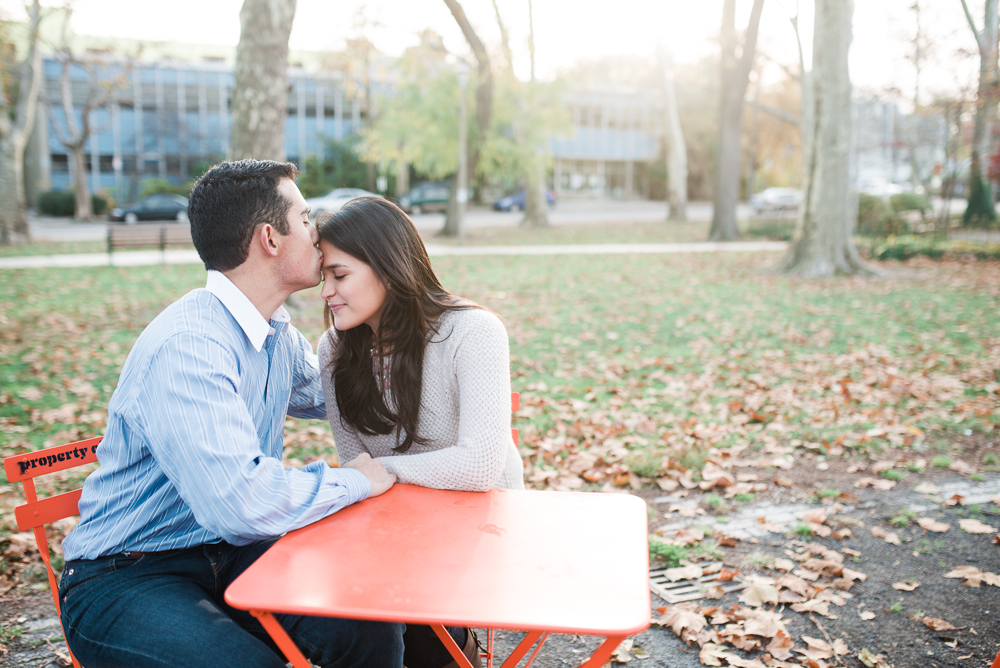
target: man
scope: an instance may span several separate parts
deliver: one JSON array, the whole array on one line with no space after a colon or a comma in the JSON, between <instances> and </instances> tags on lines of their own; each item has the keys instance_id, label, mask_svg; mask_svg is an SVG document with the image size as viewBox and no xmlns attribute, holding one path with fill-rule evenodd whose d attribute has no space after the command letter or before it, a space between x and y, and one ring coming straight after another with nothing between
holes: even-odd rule
<instances>
[{"instance_id":1,"label":"man","mask_svg":"<svg viewBox=\"0 0 1000 668\"><path fill-rule=\"evenodd\" d=\"M308 218L309 209L294 182L297 170L291 163L246 160L217 165L197 181L188 204L193 241L208 271L207 288L194 290L167 308L143 331L129 355L109 405L107 430L96 454L102 466L87 479L80 502L81 522L63 543L66 562L60 586L61 617L69 646L86 667L282 667L286 664L258 622L246 612L230 608L222 598L228 585L282 535L390 488L396 478L365 454L336 470L318 461L300 469L284 469L281 460L285 416L324 418L326 413L315 355L306 339L292 326L282 304L293 292L318 285L320 261L316 232ZM311 661L318 666L401 667L403 625L278 614L278 620Z\"/></svg>"}]
</instances>

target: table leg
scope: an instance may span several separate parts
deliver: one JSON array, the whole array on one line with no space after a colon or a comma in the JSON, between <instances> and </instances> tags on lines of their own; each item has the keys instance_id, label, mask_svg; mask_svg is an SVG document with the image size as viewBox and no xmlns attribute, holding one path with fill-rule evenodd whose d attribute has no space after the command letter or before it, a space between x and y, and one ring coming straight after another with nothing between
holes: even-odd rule
<instances>
[{"instance_id":1,"label":"table leg","mask_svg":"<svg viewBox=\"0 0 1000 668\"><path fill-rule=\"evenodd\" d=\"M579 668L600 668L608 662L616 647L628 636L608 636L595 651L589 660L579 666Z\"/></svg>"},{"instance_id":2,"label":"table leg","mask_svg":"<svg viewBox=\"0 0 1000 668\"><path fill-rule=\"evenodd\" d=\"M258 619L261 624L288 660L290 660L294 668L310 668L310 664L275 618L270 612L251 610L250 614Z\"/></svg>"},{"instance_id":3,"label":"table leg","mask_svg":"<svg viewBox=\"0 0 1000 668\"><path fill-rule=\"evenodd\" d=\"M459 668L473 668L473 666L443 625L437 624L432 624L431 627L449 652L455 660Z\"/></svg>"},{"instance_id":4,"label":"table leg","mask_svg":"<svg viewBox=\"0 0 1000 668\"><path fill-rule=\"evenodd\" d=\"M535 642L543 635L543 631L529 631L504 663L501 668L514 668L523 657L530 649Z\"/></svg>"}]
</instances>

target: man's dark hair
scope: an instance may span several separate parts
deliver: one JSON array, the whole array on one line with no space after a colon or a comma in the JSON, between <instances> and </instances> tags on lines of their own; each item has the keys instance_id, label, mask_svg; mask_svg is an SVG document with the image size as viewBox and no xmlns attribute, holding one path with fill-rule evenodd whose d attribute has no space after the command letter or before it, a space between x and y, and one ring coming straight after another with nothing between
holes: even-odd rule
<instances>
[{"instance_id":1,"label":"man's dark hair","mask_svg":"<svg viewBox=\"0 0 1000 668\"><path fill-rule=\"evenodd\" d=\"M289 234L287 214L291 205L277 189L281 178L295 179L298 171L293 163L246 159L237 161L220 163L201 176L193 188L189 200L188 212L193 243L207 269L222 271L234 269L246 261L253 235L261 224L271 224L282 235Z\"/></svg>"}]
</instances>

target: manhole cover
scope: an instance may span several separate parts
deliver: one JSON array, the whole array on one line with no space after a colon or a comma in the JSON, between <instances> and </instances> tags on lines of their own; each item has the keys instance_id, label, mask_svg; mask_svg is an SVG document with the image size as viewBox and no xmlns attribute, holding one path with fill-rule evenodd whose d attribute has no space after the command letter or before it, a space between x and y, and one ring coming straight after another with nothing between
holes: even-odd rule
<instances>
[{"instance_id":1,"label":"manhole cover","mask_svg":"<svg viewBox=\"0 0 1000 668\"><path fill-rule=\"evenodd\" d=\"M748 584L736 578L721 581L717 579L722 565L721 563L700 564L704 570L711 571L698 578L694 578L671 581L666 576L667 569L651 569L649 573L650 589L668 603L673 604L705 598L707 591L713 587L719 587L724 593L728 593L745 589Z\"/></svg>"}]
</instances>

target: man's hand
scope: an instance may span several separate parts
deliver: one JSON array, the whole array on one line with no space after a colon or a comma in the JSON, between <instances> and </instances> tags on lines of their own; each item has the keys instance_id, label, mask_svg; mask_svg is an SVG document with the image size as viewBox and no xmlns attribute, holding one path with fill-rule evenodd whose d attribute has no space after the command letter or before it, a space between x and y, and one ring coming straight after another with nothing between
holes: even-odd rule
<instances>
[{"instance_id":1,"label":"man's hand","mask_svg":"<svg viewBox=\"0 0 1000 668\"><path fill-rule=\"evenodd\" d=\"M356 469L367 477L370 483L372 489L370 497L374 497L382 494L388 490L396 482L396 474L389 474L378 459L372 459L369 454L363 453L352 460L341 466Z\"/></svg>"}]
</instances>

